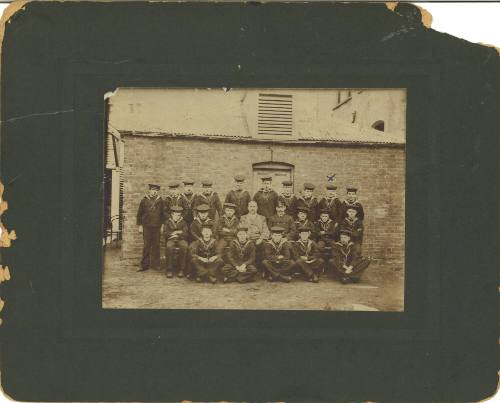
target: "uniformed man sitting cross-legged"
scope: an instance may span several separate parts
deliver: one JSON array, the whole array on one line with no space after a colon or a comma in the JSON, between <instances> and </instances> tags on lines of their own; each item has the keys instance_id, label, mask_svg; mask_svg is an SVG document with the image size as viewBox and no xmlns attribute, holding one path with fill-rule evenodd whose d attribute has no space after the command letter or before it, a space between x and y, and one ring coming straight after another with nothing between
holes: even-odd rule
<instances>
[{"instance_id":1,"label":"uniformed man sitting cross-legged","mask_svg":"<svg viewBox=\"0 0 500 403\"><path fill-rule=\"evenodd\" d=\"M292 278L291 276L292 264L290 248L290 244L283 236L284 228L276 226L271 228L271 239L265 242L264 245L262 264L268 276L268 281L277 281L290 282Z\"/></svg>"},{"instance_id":2,"label":"uniformed man sitting cross-legged","mask_svg":"<svg viewBox=\"0 0 500 403\"><path fill-rule=\"evenodd\" d=\"M171 206L171 212L170 216L166 221L164 225L164 231L165 241L166 275L168 278L172 278L175 272L179 278L180 278L187 274L185 270L186 266L186 258L188 247L187 241L189 232L187 224L182 216L183 210L181 206Z\"/></svg>"},{"instance_id":3,"label":"uniformed man sitting cross-legged","mask_svg":"<svg viewBox=\"0 0 500 403\"><path fill-rule=\"evenodd\" d=\"M332 269L334 277L339 278L343 284L359 282L363 273L368 267L371 262L371 258L363 258L361 254L361 249L360 245L351 241L352 232L347 229L341 229L340 234L340 241L336 242L332 245L332 257L329 263Z\"/></svg>"},{"instance_id":4,"label":"uniformed man sitting cross-legged","mask_svg":"<svg viewBox=\"0 0 500 403\"><path fill-rule=\"evenodd\" d=\"M141 201L137 213L137 223L139 232L143 235L143 252L140 267L137 271L144 271L151 268L160 270L160 242L161 230L164 220L164 204L162 199L159 195L160 186L155 184L149 184L149 192Z\"/></svg>"},{"instance_id":5,"label":"uniformed man sitting cross-legged","mask_svg":"<svg viewBox=\"0 0 500 403\"><path fill-rule=\"evenodd\" d=\"M315 283L319 283L319 277L324 265L324 260L321 256L317 243L310 239L311 231L311 226L302 226L297 229L299 236L299 240L294 243L292 249L292 257L295 262L293 266L294 269L298 269L305 274L308 280Z\"/></svg>"},{"instance_id":6,"label":"uniformed man sitting cross-legged","mask_svg":"<svg viewBox=\"0 0 500 403\"><path fill-rule=\"evenodd\" d=\"M255 266L256 248L254 242L248 239L248 228L242 224L238 226L236 239L232 240L230 244L226 259L226 263L222 270L224 277L224 283L236 281L240 283L244 283L254 281L257 273L257 269Z\"/></svg>"},{"instance_id":7,"label":"uniformed man sitting cross-legged","mask_svg":"<svg viewBox=\"0 0 500 403\"><path fill-rule=\"evenodd\" d=\"M202 225L201 237L190 245L190 251L191 261L194 268L197 282L201 282L204 280L208 280L213 284L217 283L216 272L224 263L217 251L216 246L216 241L212 233L212 226L208 225Z\"/></svg>"}]
</instances>

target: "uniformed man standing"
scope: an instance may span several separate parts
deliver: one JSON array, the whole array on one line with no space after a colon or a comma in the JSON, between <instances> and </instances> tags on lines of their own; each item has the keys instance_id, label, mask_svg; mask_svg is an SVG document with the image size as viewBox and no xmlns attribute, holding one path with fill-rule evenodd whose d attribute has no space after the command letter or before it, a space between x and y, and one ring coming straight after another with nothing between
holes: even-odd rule
<instances>
[{"instance_id":1,"label":"uniformed man standing","mask_svg":"<svg viewBox=\"0 0 500 403\"><path fill-rule=\"evenodd\" d=\"M290 179L282 182L282 192L279 196L278 200L285 205L285 214L295 218L296 214L296 204L297 200L296 196L292 192L293 183Z\"/></svg>"},{"instance_id":2,"label":"uniformed man standing","mask_svg":"<svg viewBox=\"0 0 500 403\"><path fill-rule=\"evenodd\" d=\"M310 239L311 231L311 226L302 226L297 229L299 236L299 240L293 243L292 252L292 257L294 261L293 269L298 269L305 274L309 281L310 281L318 284L320 272L323 270L324 262L317 245L314 241Z\"/></svg>"},{"instance_id":3,"label":"uniformed man standing","mask_svg":"<svg viewBox=\"0 0 500 403\"><path fill-rule=\"evenodd\" d=\"M356 283L360 281L362 275L371 262L371 258L363 258L361 254L361 249L359 245L351 241L351 232L345 228L340 231L340 240L332 245L332 257L329 263L335 277L340 278L341 282L345 284L352 282Z\"/></svg>"},{"instance_id":4,"label":"uniformed man standing","mask_svg":"<svg viewBox=\"0 0 500 403\"><path fill-rule=\"evenodd\" d=\"M195 181L187 179L183 181L183 186L184 184L182 195L181 193L182 199L183 215L184 219L189 226L192 222L194 218L194 206L196 195L193 190L193 188Z\"/></svg>"},{"instance_id":5,"label":"uniformed man standing","mask_svg":"<svg viewBox=\"0 0 500 403\"><path fill-rule=\"evenodd\" d=\"M268 281L278 281L289 282L292 280L291 273L293 263L291 259L290 244L282 235L284 230L282 227L271 227L271 239L264 243L262 262L263 267L268 276Z\"/></svg>"},{"instance_id":6,"label":"uniformed man standing","mask_svg":"<svg viewBox=\"0 0 500 403\"><path fill-rule=\"evenodd\" d=\"M234 178L234 184L235 188L227 193L225 200L225 203L232 203L236 205L236 213L237 219L248 213L248 204L251 200L251 197L248 191L242 189L245 181L245 177L241 175L236 175Z\"/></svg>"},{"instance_id":7,"label":"uniformed man standing","mask_svg":"<svg viewBox=\"0 0 500 403\"><path fill-rule=\"evenodd\" d=\"M171 213L171 208L174 206L178 206L183 207L183 202L182 197L180 191L180 182L176 181L171 181L168 186L169 188L169 192L165 198L165 217L170 217Z\"/></svg>"},{"instance_id":8,"label":"uniformed man standing","mask_svg":"<svg viewBox=\"0 0 500 403\"><path fill-rule=\"evenodd\" d=\"M208 180L204 180L202 183L202 193L196 196L195 206L200 206L198 205L204 204L208 205L209 209L209 216L213 221L216 217L216 213L218 216L222 215L222 205L219 197L217 193L213 191L213 185L212 181Z\"/></svg>"},{"instance_id":9,"label":"uniformed man standing","mask_svg":"<svg viewBox=\"0 0 500 403\"><path fill-rule=\"evenodd\" d=\"M315 188L314 184L310 183L304 183L304 188L301 196L297 197L296 207L297 209L307 207L308 209L308 219L314 223L318 218L318 200L313 194Z\"/></svg>"},{"instance_id":10,"label":"uniformed man standing","mask_svg":"<svg viewBox=\"0 0 500 403\"><path fill-rule=\"evenodd\" d=\"M214 229L214 233L216 238L218 239L217 244L217 251L224 261L226 256L225 252L225 248L229 245L232 240L236 239L236 235L239 222L238 218L235 215L236 205L232 203L224 203L224 214L218 218L215 224Z\"/></svg>"},{"instance_id":11,"label":"uniformed man standing","mask_svg":"<svg viewBox=\"0 0 500 403\"><path fill-rule=\"evenodd\" d=\"M346 199L342 202L341 207L341 219L347 218L347 207L354 207L357 211L357 216L359 220L364 220L364 210L362 204L358 200L357 191L359 190L355 187L347 187L346 190L347 191L346 195Z\"/></svg>"},{"instance_id":12,"label":"uniformed man standing","mask_svg":"<svg viewBox=\"0 0 500 403\"><path fill-rule=\"evenodd\" d=\"M223 282L225 283L233 281L237 281L240 283L244 283L254 281L257 271L255 264L256 252L254 242L249 240L247 232L248 228L242 225L238 226L236 239L232 240L230 244L227 256L227 263L222 269L224 276Z\"/></svg>"},{"instance_id":13,"label":"uniformed man standing","mask_svg":"<svg viewBox=\"0 0 500 403\"><path fill-rule=\"evenodd\" d=\"M280 200L276 208L276 214L272 216L268 219L268 227L270 228L274 226L285 228L284 229L283 237L287 238L288 240L292 240L296 229L295 222L293 218L287 214L285 214L286 208L285 204Z\"/></svg>"},{"instance_id":14,"label":"uniformed man standing","mask_svg":"<svg viewBox=\"0 0 500 403\"><path fill-rule=\"evenodd\" d=\"M163 201L159 195L160 186L155 184L149 184L149 192L140 202L137 214L137 223L139 231L143 236L143 242L144 242L141 266L137 271L144 271L151 268L159 270L160 266L160 240L161 228L164 222L164 205Z\"/></svg>"},{"instance_id":15,"label":"uniformed man standing","mask_svg":"<svg viewBox=\"0 0 500 403\"><path fill-rule=\"evenodd\" d=\"M278 200L278 195L271 187L272 177L268 176L269 177L262 177L262 188L254 194L253 200L257 202L258 210L258 214L263 215L267 219L275 214L277 204Z\"/></svg>"},{"instance_id":16,"label":"uniformed man standing","mask_svg":"<svg viewBox=\"0 0 500 403\"><path fill-rule=\"evenodd\" d=\"M340 200L337 196L336 191L338 187L332 184L326 184L326 192L325 196L319 202L318 206L319 210L327 209L329 213L330 218L336 223L340 223L343 218L341 215L341 204L342 204Z\"/></svg>"},{"instance_id":17,"label":"uniformed man standing","mask_svg":"<svg viewBox=\"0 0 500 403\"><path fill-rule=\"evenodd\" d=\"M175 205L171 207L171 216L166 221L164 227L165 244L166 274L167 278L172 278L175 272L180 279L187 274L186 269L186 258L188 247L187 238L188 240L188 227L182 216L183 210L181 206Z\"/></svg>"}]
</instances>

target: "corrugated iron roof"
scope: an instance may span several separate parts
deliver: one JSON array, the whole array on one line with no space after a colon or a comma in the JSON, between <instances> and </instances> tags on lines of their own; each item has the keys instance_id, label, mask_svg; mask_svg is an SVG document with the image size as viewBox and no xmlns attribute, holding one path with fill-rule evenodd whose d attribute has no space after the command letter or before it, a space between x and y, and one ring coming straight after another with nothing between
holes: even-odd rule
<instances>
[{"instance_id":1,"label":"corrugated iron roof","mask_svg":"<svg viewBox=\"0 0 500 403\"><path fill-rule=\"evenodd\" d=\"M126 131L120 131L125 135L133 135L155 137L185 137L211 139L217 138L237 141L268 142L279 142L288 144L315 143L340 143L347 144L351 143L362 144L391 144L404 145L405 141L399 137L384 132L368 133L345 134L339 133L329 134L321 136L313 135L289 136L279 135L266 137L260 136L239 135L219 133L194 133L172 132L160 132Z\"/></svg>"}]
</instances>

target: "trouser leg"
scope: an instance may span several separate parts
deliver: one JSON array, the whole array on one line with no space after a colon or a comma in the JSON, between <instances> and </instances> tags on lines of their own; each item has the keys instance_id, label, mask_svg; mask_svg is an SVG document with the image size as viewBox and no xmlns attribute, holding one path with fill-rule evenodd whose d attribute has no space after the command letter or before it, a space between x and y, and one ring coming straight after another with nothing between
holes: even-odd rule
<instances>
[{"instance_id":1,"label":"trouser leg","mask_svg":"<svg viewBox=\"0 0 500 403\"><path fill-rule=\"evenodd\" d=\"M141 267L144 269L149 269L150 265L151 253L151 246L150 233L148 229L148 227L143 227L143 252L141 262Z\"/></svg>"},{"instance_id":2,"label":"trouser leg","mask_svg":"<svg viewBox=\"0 0 500 403\"><path fill-rule=\"evenodd\" d=\"M237 272L237 278L238 282L243 283L254 281L255 277L257 273L257 268L253 265L247 265L246 267L246 271L241 273Z\"/></svg>"},{"instance_id":3,"label":"trouser leg","mask_svg":"<svg viewBox=\"0 0 500 403\"><path fill-rule=\"evenodd\" d=\"M178 241L177 262L176 263L177 273L187 274L186 267L187 258L188 246L187 242L183 240L179 240L181 241Z\"/></svg>"},{"instance_id":4,"label":"trouser leg","mask_svg":"<svg viewBox=\"0 0 500 403\"><path fill-rule=\"evenodd\" d=\"M173 272L175 249L175 241L171 240L167 241L166 240L165 253L166 267L166 271L167 273L171 273Z\"/></svg>"},{"instance_id":5,"label":"trouser leg","mask_svg":"<svg viewBox=\"0 0 500 403\"><path fill-rule=\"evenodd\" d=\"M160 262L160 227L156 227L145 226L143 229L143 239L144 243L143 250L143 257L141 261L141 267L145 269L152 268L156 269L159 268Z\"/></svg>"},{"instance_id":6,"label":"trouser leg","mask_svg":"<svg viewBox=\"0 0 500 403\"><path fill-rule=\"evenodd\" d=\"M213 277L215 277L219 268L221 268L224 264L223 260L219 258L213 262L208 263L207 266L208 276Z\"/></svg>"},{"instance_id":7,"label":"trouser leg","mask_svg":"<svg viewBox=\"0 0 500 403\"><path fill-rule=\"evenodd\" d=\"M358 264L353 267L353 271L349 275L350 278L355 280L359 280L361 277L363 273L368 267L370 265L371 261L370 259L363 258Z\"/></svg>"},{"instance_id":8,"label":"trouser leg","mask_svg":"<svg viewBox=\"0 0 500 403\"><path fill-rule=\"evenodd\" d=\"M160 227L152 227L151 230L151 254L150 267L154 269L159 269L160 265L160 240L161 236L160 231Z\"/></svg>"},{"instance_id":9,"label":"trouser leg","mask_svg":"<svg viewBox=\"0 0 500 403\"><path fill-rule=\"evenodd\" d=\"M231 281L236 281L239 273L234 266L230 264L223 265L222 272L224 276L225 277Z\"/></svg>"}]
</instances>

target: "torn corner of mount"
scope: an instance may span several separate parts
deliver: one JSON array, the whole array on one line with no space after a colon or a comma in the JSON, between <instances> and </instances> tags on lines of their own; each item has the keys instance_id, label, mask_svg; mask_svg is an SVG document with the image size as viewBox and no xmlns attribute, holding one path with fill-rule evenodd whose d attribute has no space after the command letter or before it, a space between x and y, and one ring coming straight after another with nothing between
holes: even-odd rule
<instances>
[{"instance_id":1,"label":"torn corner of mount","mask_svg":"<svg viewBox=\"0 0 500 403\"><path fill-rule=\"evenodd\" d=\"M119 89L120 88L116 88L114 91L110 91L105 93L104 96L104 100L106 100L114 96L118 93Z\"/></svg>"}]
</instances>

